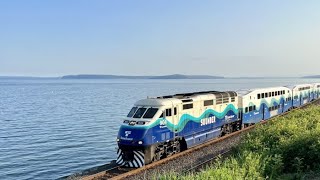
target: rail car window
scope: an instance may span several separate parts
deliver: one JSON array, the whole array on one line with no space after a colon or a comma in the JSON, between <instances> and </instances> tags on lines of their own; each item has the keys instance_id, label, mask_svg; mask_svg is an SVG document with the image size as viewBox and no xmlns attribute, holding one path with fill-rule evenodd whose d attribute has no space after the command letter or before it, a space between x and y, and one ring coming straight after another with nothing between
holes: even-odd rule
<instances>
[{"instance_id":1,"label":"rail car window","mask_svg":"<svg viewBox=\"0 0 320 180\"><path fill-rule=\"evenodd\" d=\"M278 95L276 90L275 92L275 96L277 96Z\"/></svg>"},{"instance_id":2,"label":"rail car window","mask_svg":"<svg viewBox=\"0 0 320 180\"><path fill-rule=\"evenodd\" d=\"M285 94L285 90L283 90L283 94Z\"/></svg>"},{"instance_id":3,"label":"rail car window","mask_svg":"<svg viewBox=\"0 0 320 180\"><path fill-rule=\"evenodd\" d=\"M231 97L231 102L235 102L235 97Z\"/></svg>"},{"instance_id":4,"label":"rail car window","mask_svg":"<svg viewBox=\"0 0 320 180\"><path fill-rule=\"evenodd\" d=\"M259 94L257 94L257 99L260 99L261 97L261 95Z\"/></svg>"},{"instance_id":5,"label":"rail car window","mask_svg":"<svg viewBox=\"0 0 320 180\"><path fill-rule=\"evenodd\" d=\"M294 96L294 99L298 99L298 96Z\"/></svg>"},{"instance_id":6,"label":"rail car window","mask_svg":"<svg viewBox=\"0 0 320 180\"><path fill-rule=\"evenodd\" d=\"M275 96L275 94L276 93L272 92L272 96Z\"/></svg>"},{"instance_id":7,"label":"rail car window","mask_svg":"<svg viewBox=\"0 0 320 180\"><path fill-rule=\"evenodd\" d=\"M246 114L248 111L248 107L246 107L245 110Z\"/></svg>"},{"instance_id":8,"label":"rail car window","mask_svg":"<svg viewBox=\"0 0 320 180\"><path fill-rule=\"evenodd\" d=\"M172 110L170 109L166 109L166 116L172 116Z\"/></svg>"},{"instance_id":9,"label":"rail car window","mask_svg":"<svg viewBox=\"0 0 320 180\"><path fill-rule=\"evenodd\" d=\"M268 97L268 93L265 93L265 97L267 98Z\"/></svg>"},{"instance_id":10,"label":"rail car window","mask_svg":"<svg viewBox=\"0 0 320 180\"><path fill-rule=\"evenodd\" d=\"M254 105L253 108L254 112L256 109L256 105Z\"/></svg>"},{"instance_id":11,"label":"rail car window","mask_svg":"<svg viewBox=\"0 0 320 180\"><path fill-rule=\"evenodd\" d=\"M156 113L158 110L158 108L149 108L144 115L143 118L153 118Z\"/></svg>"},{"instance_id":12,"label":"rail car window","mask_svg":"<svg viewBox=\"0 0 320 180\"><path fill-rule=\"evenodd\" d=\"M177 113L177 108L175 106L174 111L174 115L178 114Z\"/></svg>"},{"instance_id":13,"label":"rail car window","mask_svg":"<svg viewBox=\"0 0 320 180\"><path fill-rule=\"evenodd\" d=\"M193 104L184 104L183 106L183 110L188 109L192 109L193 108Z\"/></svg>"},{"instance_id":14,"label":"rail car window","mask_svg":"<svg viewBox=\"0 0 320 180\"><path fill-rule=\"evenodd\" d=\"M264 93L260 94L262 95L262 98L264 98Z\"/></svg>"},{"instance_id":15,"label":"rail car window","mask_svg":"<svg viewBox=\"0 0 320 180\"><path fill-rule=\"evenodd\" d=\"M137 109L137 107L133 107L128 114L127 117L132 117L136 111Z\"/></svg>"},{"instance_id":16,"label":"rail car window","mask_svg":"<svg viewBox=\"0 0 320 180\"><path fill-rule=\"evenodd\" d=\"M133 118L141 118L145 112L147 108L139 108L134 115Z\"/></svg>"},{"instance_id":17,"label":"rail car window","mask_svg":"<svg viewBox=\"0 0 320 180\"><path fill-rule=\"evenodd\" d=\"M269 92L269 97L272 97L271 92Z\"/></svg>"},{"instance_id":18,"label":"rail car window","mask_svg":"<svg viewBox=\"0 0 320 180\"><path fill-rule=\"evenodd\" d=\"M208 106L213 105L213 100L205 100L204 102L204 106Z\"/></svg>"},{"instance_id":19,"label":"rail car window","mask_svg":"<svg viewBox=\"0 0 320 180\"><path fill-rule=\"evenodd\" d=\"M249 108L250 113L253 109L253 107L251 105Z\"/></svg>"}]
</instances>

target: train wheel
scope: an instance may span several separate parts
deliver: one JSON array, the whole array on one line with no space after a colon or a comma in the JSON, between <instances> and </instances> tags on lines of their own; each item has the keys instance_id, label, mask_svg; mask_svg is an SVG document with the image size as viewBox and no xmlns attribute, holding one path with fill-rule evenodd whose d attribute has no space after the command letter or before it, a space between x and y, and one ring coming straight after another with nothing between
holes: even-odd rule
<instances>
[{"instance_id":1,"label":"train wheel","mask_svg":"<svg viewBox=\"0 0 320 180\"><path fill-rule=\"evenodd\" d=\"M153 162L159 161L161 158L161 156L159 152L155 153L155 156L153 158Z\"/></svg>"},{"instance_id":2,"label":"train wheel","mask_svg":"<svg viewBox=\"0 0 320 180\"><path fill-rule=\"evenodd\" d=\"M173 152L178 153L179 153L181 148L180 147L180 143L181 142L177 141L175 143L175 151Z\"/></svg>"},{"instance_id":3,"label":"train wheel","mask_svg":"<svg viewBox=\"0 0 320 180\"><path fill-rule=\"evenodd\" d=\"M165 154L163 145L158 145L155 149L154 153L153 162L158 161L163 158L164 158L164 156Z\"/></svg>"}]
</instances>

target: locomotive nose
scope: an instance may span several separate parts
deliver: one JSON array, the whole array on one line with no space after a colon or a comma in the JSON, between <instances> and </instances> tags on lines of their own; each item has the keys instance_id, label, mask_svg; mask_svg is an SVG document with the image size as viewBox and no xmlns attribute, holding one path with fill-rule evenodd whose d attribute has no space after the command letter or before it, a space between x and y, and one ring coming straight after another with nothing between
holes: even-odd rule
<instances>
[{"instance_id":1,"label":"locomotive nose","mask_svg":"<svg viewBox=\"0 0 320 180\"><path fill-rule=\"evenodd\" d=\"M126 126L121 126L118 135L118 143L121 144L131 144L141 145L144 140L146 132L146 130L145 129L141 129L133 128Z\"/></svg>"}]
</instances>

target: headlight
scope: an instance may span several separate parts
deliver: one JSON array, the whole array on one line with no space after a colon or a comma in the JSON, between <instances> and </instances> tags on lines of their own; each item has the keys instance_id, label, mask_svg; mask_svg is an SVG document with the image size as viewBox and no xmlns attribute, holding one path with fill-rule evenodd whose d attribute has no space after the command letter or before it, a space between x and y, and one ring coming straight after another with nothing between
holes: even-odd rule
<instances>
[{"instance_id":1,"label":"headlight","mask_svg":"<svg viewBox=\"0 0 320 180\"><path fill-rule=\"evenodd\" d=\"M117 138L116 141L119 142L120 140L121 139Z\"/></svg>"},{"instance_id":2,"label":"headlight","mask_svg":"<svg viewBox=\"0 0 320 180\"><path fill-rule=\"evenodd\" d=\"M138 145L139 143L140 145L144 143L142 141L138 141Z\"/></svg>"}]
</instances>

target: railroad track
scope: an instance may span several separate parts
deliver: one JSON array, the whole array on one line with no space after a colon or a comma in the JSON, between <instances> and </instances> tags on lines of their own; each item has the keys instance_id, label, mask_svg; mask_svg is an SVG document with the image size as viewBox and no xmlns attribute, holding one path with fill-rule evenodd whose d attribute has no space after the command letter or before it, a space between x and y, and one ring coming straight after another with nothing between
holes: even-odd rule
<instances>
[{"instance_id":1,"label":"railroad track","mask_svg":"<svg viewBox=\"0 0 320 180\"><path fill-rule=\"evenodd\" d=\"M87 180L95 180L100 179L98 180L110 179L112 178L120 175L131 171L138 168L127 168L116 165L113 165L115 166L108 169L102 171L98 173L91 175L84 176L80 178L80 177L76 179Z\"/></svg>"},{"instance_id":2,"label":"railroad track","mask_svg":"<svg viewBox=\"0 0 320 180\"><path fill-rule=\"evenodd\" d=\"M174 155L153 163L145 166L141 168L122 168L118 166L109 169L89 176L85 176L80 179L86 180L121 179L145 179L152 178L155 174L159 174L170 171L174 171L178 173L184 173L199 170L216 159L218 155L225 156L232 151L230 150L239 143L242 135L250 131L255 128L255 125L252 125L241 130L227 135L217 139L214 139L203 144ZM318 100L308 103L300 107L293 110L293 111L305 108L310 105L315 104L320 104L320 98ZM271 118L269 120L260 122L259 124L265 124L273 120L277 117L285 116L292 111L289 111Z\"/></svg>"},{"instance_id":3,"label":"railroad track","mask_svg":"<svg viewBox=\"0 0 320 180\"><path fill-rule=\"evenodd\" d=\"M203 160L205 161L200 161L194 164L191 164L190 167L184 170L183 171L184 174L187 173L198 171L204 168L205 167L207 166L205 165L210 165L212 162L220 157L224 157L228 155L231 151L231 149L229 149L224 151L223 151L217 155L214 156L210 158Z\"/></svg>"}]
</instances>

